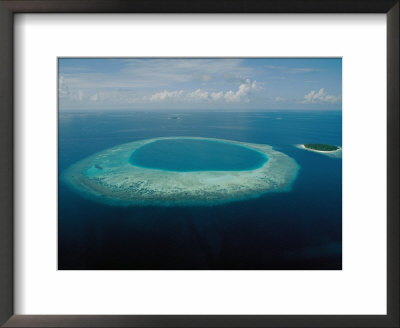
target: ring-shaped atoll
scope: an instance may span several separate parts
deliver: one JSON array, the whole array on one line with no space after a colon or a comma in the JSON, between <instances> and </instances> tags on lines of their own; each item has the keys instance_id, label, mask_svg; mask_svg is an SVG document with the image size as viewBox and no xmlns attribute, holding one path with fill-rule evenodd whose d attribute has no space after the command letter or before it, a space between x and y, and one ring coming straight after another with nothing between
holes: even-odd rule
<instances>
[{"instance_id":1,"label":"ring-shaped atoll","mask_svg":"<svg viewBox=\"0 0 400 328\"><path fill-rule=\"evenodd\" d=\"M188 137L167 137L142 140L119 145L92 155L74 164L62 173L62 179L73 189L94 200L111 205L134 206L146 206L150 205L165 206L215 205L233 201L254 198L269 192L282 192L291 190L291 186L297 175L299 165L290 157L275 150L270 145L248 143L221 139ZM132 160L132 155L144 146L162 140L196 140L213 141L245 148L262 155L264 159L258 166L250 169L226 170L195 170L177 171L137 165Z\"/></svg>"}]
</instances>

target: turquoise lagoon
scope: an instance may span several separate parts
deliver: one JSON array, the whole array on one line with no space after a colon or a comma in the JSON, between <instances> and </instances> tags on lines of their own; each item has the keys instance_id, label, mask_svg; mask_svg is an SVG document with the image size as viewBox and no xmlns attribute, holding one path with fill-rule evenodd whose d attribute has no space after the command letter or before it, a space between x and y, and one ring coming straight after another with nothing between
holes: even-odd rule
<instances>
[{"instance_id":1,"label":"turquoise lagoon","mask_svg":"<svg viewBox=\"0 0 400 328\"><path fill-rule=\"evenodd\" d=\"M134 165L150 168L171 171L187 172L196 171L237 171L257 169L263 165L268 159L264 153L242 145L224 141L204 139L184 138L177 138L173 139L161 139L145 145L133 152L130 158L130 162Z\"/></svg>"}]
</instances>

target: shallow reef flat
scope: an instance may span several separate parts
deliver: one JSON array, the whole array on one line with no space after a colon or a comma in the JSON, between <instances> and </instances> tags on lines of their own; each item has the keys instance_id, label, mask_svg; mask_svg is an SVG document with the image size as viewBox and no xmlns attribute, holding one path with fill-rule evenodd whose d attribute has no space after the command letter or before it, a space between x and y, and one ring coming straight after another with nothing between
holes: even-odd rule
<instances>
[{"instance_id":1,"label":"shallow reef flat","mask_svg":"<svg viewBox=\"0 0 400 328\"><path fill-rule=\"evenodd\" d=\"M257 197L265 193L290 191L292 183L295 179L299 168L295 160L265 144L256 144L209 138L181 137L169 137L141 140L116 146L95 154L76 163L63 172L62 180L75 190L96 201L112 205L129 206L146 206L150 205L165 206L190 206L194 205L203 206L218 204ZM145 145L161 140L173 140L171 139L202 140L221 142L241 146L263 154L267 160L259 167L247 170L211 171L194 171L182 172L142 167L134 164L130 160L133 153Z\"/></svg>"}]
</instances>

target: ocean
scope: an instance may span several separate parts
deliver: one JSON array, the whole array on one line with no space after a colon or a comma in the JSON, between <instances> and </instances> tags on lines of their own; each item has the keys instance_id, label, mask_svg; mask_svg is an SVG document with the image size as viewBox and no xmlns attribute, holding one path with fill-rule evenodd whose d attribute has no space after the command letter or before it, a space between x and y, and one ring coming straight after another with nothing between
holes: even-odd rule
<instances>
[{"instance_id":1,"label":"ocean","mask_svg":"<svg viewBox=\"0 0 400 328\"><path fill-rule=\"evenodd\" d=\"M59 112L58 141L58 169L59 175L72 164L93 154L117 145L143 139L178 136L225 139L250 143L270 145L294 159L299 166L299 172L289 192L266 193L258 198L207 206L114 206L88 199L70 188L60 179L58 187L58 269L63 270L327 270L341 270L342 264L342 158L333 158L314 152L299 149L294 145L308 143L321 143L342 146L342 111L280 111L248 112L138 111L111 111L63 111Z\"/></svg>"}]
</instances>

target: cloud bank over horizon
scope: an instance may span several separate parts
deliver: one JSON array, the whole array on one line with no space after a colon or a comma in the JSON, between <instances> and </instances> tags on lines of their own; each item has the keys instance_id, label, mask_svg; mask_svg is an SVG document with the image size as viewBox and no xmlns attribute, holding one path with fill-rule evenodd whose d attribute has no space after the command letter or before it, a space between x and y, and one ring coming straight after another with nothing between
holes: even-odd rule
<instances>
[{"instance_id":1,"label":"cloud bank over horizon","mask_svg":"<svg viewBox=\"0 0 400 328\"><path fill-rule=\"evenodd\" d=\"M94 110L98 109L135 110L247 110L306 109L331 110L341 110L341 93L342 81L341 59L334 58L302 59L265 59L257 58L235 59L228 58L180 59L154 59L60 58L59 62L58 93L60 110Z\"/></svg>"}]
</instances>

